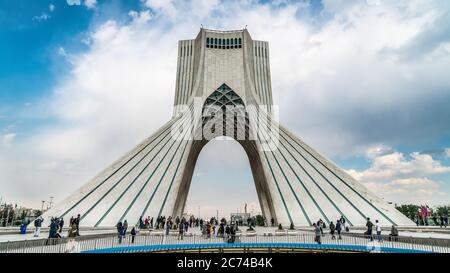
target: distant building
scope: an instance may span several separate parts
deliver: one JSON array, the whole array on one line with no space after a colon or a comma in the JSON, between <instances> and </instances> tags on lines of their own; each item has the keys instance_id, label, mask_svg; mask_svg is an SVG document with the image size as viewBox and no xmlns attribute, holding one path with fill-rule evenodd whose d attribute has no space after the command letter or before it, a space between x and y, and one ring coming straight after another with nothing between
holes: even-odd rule
<instances>
[{"instance_id":1,"label":"distant building","mask_svg":"<svg viewBox=\"0 0 450 273\"><path fill-rule=\"evenodd\" d=\"M231 213L230 217L231 221L231 224L237 223L241 225L247 225L247 220L251 217L250 213Z\"/></svg>"}]
</instances>

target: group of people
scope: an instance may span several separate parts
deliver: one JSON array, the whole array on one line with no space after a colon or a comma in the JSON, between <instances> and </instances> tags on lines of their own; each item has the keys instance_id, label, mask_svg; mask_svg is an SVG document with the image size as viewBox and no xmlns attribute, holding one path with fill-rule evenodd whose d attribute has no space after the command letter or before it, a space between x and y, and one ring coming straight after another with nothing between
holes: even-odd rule
<instances>
[{"instance_id":1,"label":"group of people","mask_svg":"<svg viewBox=\"0 0 450 273\"><path fill-rule=\"evenodd\" d=\"M382 230L380 222L377 220L375 220L375 224L372 223L369 217L367 219L366 225L367 229L365 233L366 237L369 238L370 241L374 241L374 238L376 235L376 239L380 242L383 241L382 234ZM389 240L397 241L399 235L397 227L395 225L391 225L391 230L389 236ZM373 230L375 227L375 236Z\"/></svg>"},{"instance_id":2,"label":"group of people","mask_svg":"<svg viewBox=\"0 0 450 273\"><path fill-rule=\"evenodd\" d=\"M346 224L346 220L342 215L341 218L336 221L335 225L333 221L330 221L329 227L330 233L332 237L332 241L336 239L335 233L337 232L338 236L339 241L340 240L342 239L341 235L341 231L344 230L349 231L349 228L345 226ZM315 241L319 244L321 244L321 239L323 235L324 237L324 231L327 227L325 222L321 219L315 223L313 223L314 232L315 236Z\"/></svg>"},{"instance_id":3,"label":"group of people","mask_svg":"<svg viewBox=\"0 0 450 273\"><path fill-rule=\"evenodd\" d=\"M119 243L119 244L123 242L122 241L126 236L126 235L128 228L128 223L126 219L122 224L121 220L116 226L118 235ZM138 232L137 228L134 226L133 226L130 232L131 238L131 243L134 244L135 238Z\"/></svg>"},{"instance_id":4,"label":"group of people","mask_svg":"<svg viewBox=\"0 0 450 273\"><path fill-rule=\"evenodd\" d=\"M225 218L222 218L220 222L214 217L210 218L208 221L200 218L196 218L192 216L188 219L178 216L174 218L171 216L166 217L164 216L158 216L154 224L154 217L148 217L144 219L140 217L138 224L132 227L130 234L131 234L131 243L134 243L135 237L139 232L140 230L149 229L161 229L165 231L165 235L169 235L171 230L178 230L178 239L183 239L189 228L199 228L204 238L211 238L211 236L215 236L225 238L231 243L235 242L235 237L237 228L237 224L228 224ZM118 222L116 225L119 243L121 243L125 237L128 229L128 223L126 219L124 222Z\"/></svg>"},{"instance_id":5,"label":"group of people","mask_svg":"<svg viewBox=\"0 0 450 273\"><path fill-rule=\"evenodd\" d=\"M440 228L447 228L448 224L448 217L447 215L443 215L437 216L436 214L430 217L432 222L435 226L440 226ZM428 220L429 219L428 217L418 216L417 218L416 216L415 222L417 226L422 225L429 225Z\"/></svg>"},{"instance_id":6,"label":"group of people","mask_svg":"<svg viewBox=\"0 0 450 273\"><path fill-rule=\"evenodd\" d=\"M49 230L49 234L48 238L50 239L54 239L61 238L62 229L63 229L65 223L63 218L62 217L60 218L52 217L50 221ZM68 237L75 237L80 236L79 231L79 226L81 218L80 214L78 214L77 217L71 217L69 226ZM38 217L34 222L35 229L34 233L34 237L39 237L44 220L42 217Z\"/></svg>"},{"instance_id":7,"label":"group of people","mask_svg":"<svg viewBox=\"0 0 450 273\"><path fill-rule=\"evenodd\" d=\"M371 222L370 218L367 218L366 225L367 229L364 234L370 241L374 241L375 237L380 242L383 240L382 235L382 230L380 222L377 220L375 220L375 224ZM337 240L341 240L342 238L341 234L342 230L350 231L348 227L346 227L346 221L343 216L338 220L337 220L335 225L332 220L329 225L329 228L332 240L336 240L335 232L338 236ZM315 237L315 242L319 244L322 243L321 239L324 235L324 229L326 229L326 223L320 219L320 220L313 224L314 231ZM389 235L389 240L397 241L399 235L397 227L394 225L392 225L390 234ZM373 234L375 229L375 235Z\"/></svg>"}]
</instances>

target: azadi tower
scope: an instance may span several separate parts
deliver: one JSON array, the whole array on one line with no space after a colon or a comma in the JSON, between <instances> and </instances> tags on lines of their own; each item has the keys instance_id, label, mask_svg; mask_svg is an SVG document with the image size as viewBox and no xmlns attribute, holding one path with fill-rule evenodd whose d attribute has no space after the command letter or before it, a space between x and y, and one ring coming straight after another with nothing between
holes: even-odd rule
<instances>
[{"instance_id":1,"label":"azadi tower","mask_svg":"<svg viewBox=\"0 0 450 273\"><path fill-rule=\"evenodd\" d=\"M277 109L273 107L268 42L253 40L247 30L225 31L201 29L195 39L179 41L177 74L173 117L161 128L99 174L65 200L45 213L43 217L63 217L67 220L72 216L81 215L81 226L114 226L120 221L127 220L130 224L137 223L140 217L177 216L183 213L194 169L199 153L208 141L218 136L232 137L242 145L248 156L262 212L270 224L271 218L285 226L309 226L320 219L328 223L343 216L351 226L364 226L368 216L373 221L377 219L385 226L396 225L413 225L411 221L386 202L373 194L349 175L281 125L274 117Z\"/></svg>"}]
</instances>

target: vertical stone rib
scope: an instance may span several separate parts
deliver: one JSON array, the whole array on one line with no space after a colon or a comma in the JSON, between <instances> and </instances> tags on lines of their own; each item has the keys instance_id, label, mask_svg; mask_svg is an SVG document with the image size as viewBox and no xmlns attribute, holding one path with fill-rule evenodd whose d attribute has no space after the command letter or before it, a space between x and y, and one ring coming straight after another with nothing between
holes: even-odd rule
<instances>
[{"instance_id":1,"label":"vertical stone rib","mask_svg":"<svg viewBox=\"0 0 450 273\"><path fill-rule=\"evenodd\" d=\"M269 102L270 110L271 110L273 103L272 91L271 80L270 63L269 47L268 43L266 47L266 51L267 57L266 55L267 71L268 83L268 87L269 93L268 91L269 97Z\"/></svg>"},{"instance_id":2,"label":"vertical stone rib","mask_svg":"<svg viewBox=\"0 0 450 273\"><path fill-rule=\"evenodd\" d=\"M181 41L179 41L178 43L178 47L177 64L177 70L176 81L175 96L174 100L175 102L175 106L180 104L180 81L181 63ZM175 115L179 113L178 112L174 112Z\"/></svg>"},{"instance_id":3,"label":"vertical stone rib","mask_svg":"<svg viewBox=\"0 0 450 273\"><path fill-rule=\"evenodd\" d=\"M266 66L264 52L265 46L265 42L261 42L260 55L261 65L262 71L262 75L261 79L263 88L264 98L265 103L263 104L267 106L269 102L268 101L267 79L266 74Z\"/></svg>"}]
</instances>

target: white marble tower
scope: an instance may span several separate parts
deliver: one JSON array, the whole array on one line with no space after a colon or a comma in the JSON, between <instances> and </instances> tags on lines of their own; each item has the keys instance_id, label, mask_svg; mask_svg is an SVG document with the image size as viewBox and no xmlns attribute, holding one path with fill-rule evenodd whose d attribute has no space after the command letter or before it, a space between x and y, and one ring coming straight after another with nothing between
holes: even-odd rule
<instances>
[{"instance_id":1,"label":"white marble tower","mask_svg":"<svg viewBox=\"0 0 450 273\"><path fill-rule=\"evenodd\" d=\"M367 217L379 220L383 226L398 225L405 226L413 224L410 220L385 201L370 192L345 172L278 123L273 117L274 112L272 97L268 42L253 40L247 30L225 31L201 29L196 39L179 41L175 101L172 119L155 133L107 168L61 203L45 213L44 217L62 217L67 218L81 214L81 226L113 226L126 219L130 223L137 223L140 217L177 216L183 213L194 169L199 153L207 142L214 137L225 135L235 138L243 147L248 156L261 208L269 223L271 218L282 225L309 226L320 219L327 223L345 217L349 226L364 226Z\"/></svg>"}]
</instances>

